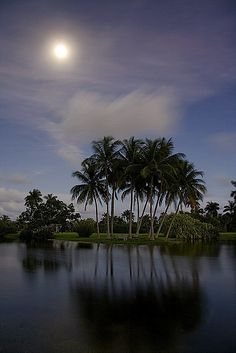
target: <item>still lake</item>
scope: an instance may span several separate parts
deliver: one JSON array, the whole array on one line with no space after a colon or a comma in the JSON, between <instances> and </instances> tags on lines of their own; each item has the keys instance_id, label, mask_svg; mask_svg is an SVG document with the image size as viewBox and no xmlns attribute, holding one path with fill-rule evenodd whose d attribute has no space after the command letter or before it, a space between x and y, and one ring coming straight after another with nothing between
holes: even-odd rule
<instances>
[{"instance_id":1,"label":"still lake","mask_svg":"<svg viewBox=\"0 0 236 353\"><path fill-rule=\"evenodd\" d=\"M236 244L185 244L166 246L134 246L83 244L72 242L54 241L42 246L29 246L22 243L0 243L0 353L84 353L91 352L96 353L195 352L200 353L215 352L235 352L236 338Z\"/></svg>"}]
</instances>

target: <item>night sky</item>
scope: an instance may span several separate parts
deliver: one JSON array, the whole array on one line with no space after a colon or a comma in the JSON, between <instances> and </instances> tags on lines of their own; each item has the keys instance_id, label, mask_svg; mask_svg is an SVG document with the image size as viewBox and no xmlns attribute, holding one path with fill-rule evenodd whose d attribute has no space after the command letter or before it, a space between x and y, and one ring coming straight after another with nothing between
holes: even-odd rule
<instances>
[{"instance_id":1,"label":"night sky","mask_svg":"<svg viewBox=\"0 0 236 353\"><path fill-rule=\"evenodd\" d=\"M229 180L236 180L236 2L224 0L106 0L93 1L49 0L0 0L0 146L1 150L0 167L0 214L6 214L14 218L23 210L24 198L32 188L39 188L43 194L54 193L66 202L70 202L69 189L77 182L71 176L72 172L79 169L81 160L91 153L90 142L109 134L117 138L138 137L173 137L176 152L184 152L189 160L194 163L197 169L204 171L208 192L204 201L218 201L222 207L230 197L231 185ZM51 55L53 44L62 40L69 46L69 57L62 62Z\"/></svg>"}]
</instances>

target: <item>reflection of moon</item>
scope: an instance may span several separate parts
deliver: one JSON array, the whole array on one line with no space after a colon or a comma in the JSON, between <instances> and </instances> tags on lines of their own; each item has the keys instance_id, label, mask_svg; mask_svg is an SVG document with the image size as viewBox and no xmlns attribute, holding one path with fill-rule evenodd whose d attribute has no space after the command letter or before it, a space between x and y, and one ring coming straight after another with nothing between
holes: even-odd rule
<instances>
[{"instance_id":1,"label":"reflection of moon","mask_svg":"<svg viewBox=\"0 0 236 353\"><path fill-rule=\"evenodd\" d=\"M61 43L57 43L59 44L55 45L54 50L53 49L54 53L54 54L57 59L62 60L67 58L69 53L68 48L65 44Z\"/></svg>"}]
</instances>

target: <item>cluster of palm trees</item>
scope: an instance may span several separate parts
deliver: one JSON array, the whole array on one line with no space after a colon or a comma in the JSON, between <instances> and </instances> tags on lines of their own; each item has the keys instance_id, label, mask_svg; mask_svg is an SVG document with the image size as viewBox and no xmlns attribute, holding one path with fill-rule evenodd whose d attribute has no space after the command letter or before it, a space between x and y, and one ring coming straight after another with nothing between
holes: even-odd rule
<instances>
[{"instance_id":1,"label":"cluster of palm trees","mask_svg":"<svg viewBox=\"0 0 236 353\"><path fill-rule=\"evenodd\" d=\"M200 209L197 211L203 215L205 210L205 217L207 217L211 219L216 220L221 224L222 229L226 230L227 231L235 231L236 227L236 190L232 190L230 195L233 199L228 201L228 205L227 203L223 208L223 213L219 213L220 207L219 203L211 201L207 203L205 209ZM231 183L234 188L236 188L236 181L231 180Z\"/></svg>"},{"instance_id":2,"label":"cluster of palm trees","mask_svg":"<svg viewBox=\"0 0 236 353\"><path fill-rule=\"evenodd\" d=\"M176 209L176 213L184 206L196 207L206 191L203 179L203 172L196 170L194 165L185 159L184 153L174 153L174 147L172 139L161 138L140 140L134 137L121 141L117 140L110 136L107 136L100 140L92 142L92 146L93 154L82 162L80 171L73 172L73 176L78 178L79 183L71 189L72 199L76 199L78 203L84 204L86 209L87 205L95 204L97 231L99 237L99 216L98 205L104 202L106 206L107 228L107 238L113 237L113 224L115 209L115 202L118 198L118 194L121 194L121 201L129 197L129 237L132 237L133 212L135 205L137 210L137 234L138 236L146 209L149 207L150 221L150 239L154 239L154 221L159 207L165 204L165 214L167 213L171 205L174 204ZM157 237L161 229L161 224L156 235Z\"/></svg>"}]
</instances>

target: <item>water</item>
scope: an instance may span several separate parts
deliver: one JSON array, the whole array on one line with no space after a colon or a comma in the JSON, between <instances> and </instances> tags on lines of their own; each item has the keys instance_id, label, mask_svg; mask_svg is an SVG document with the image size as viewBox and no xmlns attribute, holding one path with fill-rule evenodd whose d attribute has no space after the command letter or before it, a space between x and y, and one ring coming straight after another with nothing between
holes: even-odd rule
<instances>
[{"instance_id":1,"label":"water","mask_svg":"<svg viewBox=\"0 0 236 353\"><path fill-rule=\"evenodd\" d=\"M73 353L100 352L123 353L132 352L136 353L155 352L223 352L227 353L235 352L236 342L236 247L232 244L207 244L160 246L126 246L86 245L69 242L59 242L55 241L45 246L32 247L17 243L0 243L0 353L11 353Z\"/></svg>"}]
</instances>

